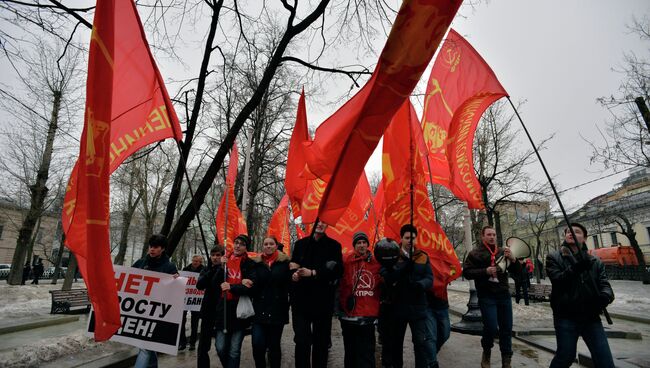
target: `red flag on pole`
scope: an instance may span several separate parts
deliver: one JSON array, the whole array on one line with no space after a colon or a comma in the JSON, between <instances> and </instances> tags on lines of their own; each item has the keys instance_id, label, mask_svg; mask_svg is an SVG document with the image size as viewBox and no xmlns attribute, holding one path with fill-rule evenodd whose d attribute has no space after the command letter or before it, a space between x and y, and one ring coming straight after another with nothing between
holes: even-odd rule
<instances>
[{"instance_id":1,"label":"red flag on pole","mask_svg":"<svg viewBox=\"0 0 650 368\"><path fill-rule=\"evenodd\" d=\"M161 76L148 47L134 3L130 0L109 0L97 2L90 45L84 124L81 140L79 158L71 174L65 196L62 217L66 246L75 254L80 271L84 278L95 314L95 340L102 341L109 339L121 325L119 308L110 252L109 235L109 176L125 158L148 144L171 137L182 139L181 129Z\"/></svg>"},{"instance_id":2,"label":"red flag on pole","mask_svg":"<svg viewBox=\"0 0 650 368\"><path fill-rule=\"evenodd\" d=\"M290 249L289 212L289 197L285 194L281 200L270 221L267 231L267 236L272 236L276 238L278 242L279 242L285 246L285 253L289 254Z\"/></svg>"},{"instance_id":3,"label":"red flag on pole","mask_svg":"<svg viewBox=\"0 0 650 368\"><path fill-rule=\"evenodd\" d=\"M433 1L405 0L401 7L372 77L361 90L318 128L315 138L306 151L307 162L311 173L328 182L319 210L319 217L328 224L335 224L348 205L355 189L354 185L360 177L365 165L395 113L411 93L431 59L462 1L458 0L441 0Z\"/></svg>"},{"instance_id":4,"label":"red flag on pole","mask_svg":"<svg viewBox=\"0 0 650 368\"><path fill-rule=\"evenodd\" d=\"M384 136L383 149L383 173L384 193L386 206L385 215L385 236L398 239L401 226L411 222L411 213L413 218L412 223L418 230L417 247L425 251L429 255L434 277L433 291L436 296L446 299L446 290L447 284L460 276L461 270L460 263L452 245L440 225L436 222L433 207L429 198L426 186L427 180L421 158L425 153L417 142L421 133L420 125L412 105L407 101L397 112Z\"/></svg>"},{"instance_id":5,"label":"red flag on pole","mask_svg":"<svg viewBox=\"0 0 650 368\"><path fill-rule=\"evenodd\" d=\"M301 216L302 201L308 184L307 180L302 173L305 167L305 163L303 143L311 141L308 130L304 91L302 90L298 105L296 120L289 145L288 154L285 172L285 190L291 202L294 218Z\"/></svg>"},{"instance_id":6,"label":"red flag on pole","mask_svg":"<svg viewBox=\"0 0 650 368\"><path fill-rule=\"evenodd\" d=\"M216 219L216 223L217 237L222 241L227 252L231 252L233 247L235 237L241 234L247 234L247 229L245 220L240 210L237 205L234 190L238 167L238 150L235 142L231 151L229 165L226 180L225 189L218 208Z\"/></svg>"},{"instance_id":7,"label":"red flag on pole","mask_svg":"<svg viewBox=\"0 0 650 368\"><path fill-rule=\"evenodd\" d=\"M452 29L449 33L435 61L427 87L422 124L425 140L428 147L432 181L447 187L459 198L467 202L469 208L484 208L480 185L474 173L472 149L474 134L480 118L487 107L500 98L508 95L486 62L467 41Z\"/></svg>"}]
</instances>

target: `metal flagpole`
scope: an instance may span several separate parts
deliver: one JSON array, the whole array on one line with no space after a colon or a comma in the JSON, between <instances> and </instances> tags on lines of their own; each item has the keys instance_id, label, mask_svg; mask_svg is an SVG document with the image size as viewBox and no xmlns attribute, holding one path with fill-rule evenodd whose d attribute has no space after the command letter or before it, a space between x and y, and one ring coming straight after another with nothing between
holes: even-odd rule
<instances>
[{"instance_id":1,"label":"metal flagpole","mask_svg":"<svg viewBox=\"0 0 650 368\"><path fill-rule=\"evenodd\" d=\"M565 221L570 232L575 242L577 242L577 239L559 195L555 187L543 161L534 143L534 142L516 108L509 96L506 96L515 113L521 124L528 139L531 144L536 155L541 165L551 187L557 200ZM603 313L609 325L613 324L613 323L609 314L605 306L603 309ZM589 277L593 284L593 285L597 291L597 288L593 279L594 278ZM582 245L582 250L586 250L586 245L584 242Z\"/></svg>"}]
</instances>

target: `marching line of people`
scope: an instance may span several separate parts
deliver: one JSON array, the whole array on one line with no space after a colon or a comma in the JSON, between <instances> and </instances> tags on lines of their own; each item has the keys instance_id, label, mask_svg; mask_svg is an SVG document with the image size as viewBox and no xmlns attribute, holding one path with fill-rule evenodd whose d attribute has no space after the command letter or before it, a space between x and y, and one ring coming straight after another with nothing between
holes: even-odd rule
<instances>
[{"instance_id":1,"label":"marching line of people","mask_svg":"<svg viewBox=\"0 0 650 368\"><path fill-rule=\"evenodd\" d=\"M209 263L204 267L200 256L195 256L184 270L199 272L197 289L205 291L200 311L191 313L190 351L198 340L197 367L209 367L212 339L222 367L239 368L245 332L250 328L253 357L256 368L281 366L282 353L281 338L291 310L296 367L327 367L333 316L338 316L343 336L344 367L375 367L376 327L381 344L381 367L402 367L405 330L410 327L414 352L415 367L438 367L437 354L450 336L449 303L445 298L433 294L433 275L428 255L417 247L417 228L408 224L401 227L399 244L391 239L383 239L376 243L372 254L368 235L360 231L353 235L353 252L343 257L340 244L326 235L327 224L318 222L312 235L297 241L290 257L281 251L282 245L273 237L264 238L262 252L251 259L247 252L251 245L251 239L243 233L235 238L232 254L225 255L224 248L218 245L211 250ZM553 285L551 300L557 344L557 350L550 367L569 367L575 359L577 339L582 336L590 351L596 367L614 367L612 355L599 316L601 310L614 300L614 296L600 260L587 254L581 247L587 232L581 224L571 224L577 236L577 244L567 229L561 249L547 256L546 271ZM497 246L495 229L488 226L482 229L480 244L468 254L463 266L463 277L475 281L483 322L481 368L490 367L491 351L497 336L503 368L511 367L513 312L507 277L527 277L527 266L514 257L509 248ZM161 235L153 235L149 242L149 254L132 266L177 275L177 270L164 253L166 239ZM156 352L141 350L136 363L137 368L157 367ZM187 347L184 315L179 351ZM502 256L510 261L505 270L496 262ZM201 334L197 332L200 318Z\"/></svg>"}]
</instances>

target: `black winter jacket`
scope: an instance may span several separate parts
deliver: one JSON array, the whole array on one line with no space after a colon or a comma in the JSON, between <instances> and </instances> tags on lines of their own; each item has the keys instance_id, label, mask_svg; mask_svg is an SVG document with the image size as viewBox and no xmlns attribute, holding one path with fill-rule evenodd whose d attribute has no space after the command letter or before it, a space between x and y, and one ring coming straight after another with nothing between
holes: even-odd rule
<instances>
[{"instance_id":1,"label":"black winter jacket","mask_svg":"<svg viewBox=\"0 0 650 368\"><path fill-rule=\"evenodd\" d=\"M319 316L331 316L333 312L336 283L342 276L343 272L341 244L323 234L323 237L317 241L310 237L304 238L295 242L291 260L304 268L316 270L316 277L301 278L298 282L290 282L290 299L293 312L302 313Z\"/></svg>"},{"instance_id":2,"label":"black winter jacket","mask_svg":"<svg viewBox=\"0 0 650 368\"><path fill-rule=\"evenodd\" d=\"M182 271L196 272L199 273L206 267L201 264L199 267L195 269L193 268L191 263L182 269Z\"/></svg>"},{"instance_id":3,"label":"black winter jacket","mask_svg":"<svg viewBox=\"0 0 650 368\"><path fill-rule=\"evenodd\" d=\"M255 269L257 282L253 287L253 303L255 314L253 318L253 322L263 324L287 324L289 320L289 288L292 273L289 268L289 257L280 251L277 258L270 267L262 260L261 254L251 259L255 262Z\"/></svg>"},{"instance_id":4,"label":"black winter jacket","mask_svg":"<svg viewBox=\"0 0 650 368\"><path fill-rule=\"evenodd\" d=\"M583 321L592 321L599 320L599 315L603 308L614 300L614 294L605 272L605 268L600 259L581 251L577 254L572 254L565 242L560 251L549 254L546 259L546 272L552 284L552 290L550 298L554 316ZM588 266L583 272L577 267L578 259L583 258L588 262Z\"/></svg>"},{"instance_id":5,"label":"black winter jacket","mask_svg":"<svg viewBox=\"0 0 650 368\"><path fill-rule=\"evenodd\" d=\"M249 279L253 281L253 287L249 288L241 284L231 284L230 288L230 292L235 295L240 296L246 295L250 297L252 295L254 287L257 282L255 271L255 264L251 259L247 258L241 262L240 267L242 275L242 279ZM226 301L226 326L228 331L243 330L249 327L252 318L244 319L237 318L236 311L238 299ZM224 325L224 303L222 297L216 305L215 326L218 330L222 330ZM224 273L222 268L221 274L217 273L213 276L211 286L221 294L221 285L224 281Z\"/></svg>"},{"instance_id":6,"label":"black winter jacket","mask_svg":"<svg viewBox=\"0 0 650 368\"><path fill-rule=\"evenodd\" d=\"M399 262L394 266L390 268L382 267L380 273L384 279L385 290L383 303L391 307L384 307L384 310L391 310L392 317L404 320L415 320L426 318L427 314L428 302L426 292L433 286L433 275L428 256L425 252L416 249L413 253L410 260L401 252Z\"/></svg>"},{"instance_id":7,"label":"black winter jacket","mask_svg":"<svg viewBox=\"0 0 650 368\"><path fill-rule=\"evenodd\" d=\"M135 262L132 267L142 269L158 272L169 274L174 274L178 273L176 266L170 262L170 257L163 253L159 258L151 258L148 254L143 258Z\"/></svg>"},{"instance_id":8,"label":"black winter jacket","mask_svg":"<svg viewBox=\"0 0 650 368\"><path fill-rule=\"evenodd\" d=\"M217 303L222 302L220 288L220 284L223 280L223 267L220 265L210 265L203 268L199 276L196 286L198 290L205 290L200 310L201 318L205 320L208 319L212 321L216 320L217 307ZM213 279L217 280L218 284L214 285Z\"/></svg>"},{"instance_id":9,"label":"black winter jacket","mask_svg":"<svg viewBox=\"0 0 650 368\"><path fill-rule=\"evenodd\" d=\"M468 253L463 266L463 275L466 279L475 280L475 285L478 297L501 296L510 296L509 290L508 273L500 272L497 273L498 282L489 281L490 276L487 273L486 269L491 266L491 253L485 248L484 244L480 244ZM514 277L519 277L522 267L519 262L512 262L507 269ZM498 260L503 254L503 248L498 248L495 258Z\"/></svg>"}]
</instances>

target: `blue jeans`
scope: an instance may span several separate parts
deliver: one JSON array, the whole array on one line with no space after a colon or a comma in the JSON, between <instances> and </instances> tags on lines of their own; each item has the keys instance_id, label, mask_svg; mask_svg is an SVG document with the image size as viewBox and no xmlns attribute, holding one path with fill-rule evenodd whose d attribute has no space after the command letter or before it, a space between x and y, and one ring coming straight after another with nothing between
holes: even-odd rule
<instances>
[{"instance_id":1,"label":"blue jeans","mask_svg":"<svg viewBox=\"0 0 650 368\"><path fill-rule=\"evenodd\" d=\"M401 320L396 320L391 322L392 326L390 331L387 331L387 339L386 343L391 345L393 357L392 355L393 362L384 362L395 367L403 367L403 345L407 324L410 328L412 337L412 341L414 349L415 368L426 367L430 367L433 362L431 359L435 351L434 346L428 325L428 317L423 319L407 321Z\"/></svg>"},{"instance_id":2,"label":"blue jeans","mask_svg":"<svg viewBox=\"0 0 650 368\"><path fill-rule=\"evenodd\" d=\"M448 308L429 308L428 311L427 322L427 326L432 337L431 350L433 351L432 360L433 364L437 363L437 353L448 339L450 336L450 321Z\"/></svg>"},{"instance_id":3,"label":"blue jeans","mask_svg":"<svg viewBox=\"0 0 650 368\"><path fill-rule=\"evenodd\" d=\"M244 330L230 331L224 334L224 331L218 330L216 334L215 343L215 347L220 360L224 368L238 368L240 365L241 348L244 337Z\"/></svg>"},{"instance_id":4,"label":"blue jeans","mask_svg":"<svg viewBox=\"0 0 650 368\"><path fill-rule=\"evenodd\" d=\"M614 362L604 329L600 321L580 322L570 319L554 317L554 323L557 345L556 353L550 365L550 368L558 368L569 367L574 361L576 357L577 343L578 339L581 335L590 352L594 367L599 368L614 368Z\"/></svg>"},{"instance_id":5,"label":"blue jeans","mask_svg":"<svg viewBox=\"0 0 650 368\"><path fill-rule=\"evenodd\" d=\"M483 329L481 343L484 350L491 350L494 344L494 338L498 331L499 337L499 342L500 350L502 355L512 355L512 327L513 323L512 304L510 295L504 295L502 296L484 296L479 298L479 304L482 315Z\"/></svg>"},{"instance_id":6,"label":"blue jeans","mask_svg":"<svg viewBox=\"0 0 650 368\"><path fill-rule=\"evenodd\" d=\"M158 368L157 354L155 351L145 350L140 348L138 353L134 367L137 368Z\"/></svg>"}]
</instances>

